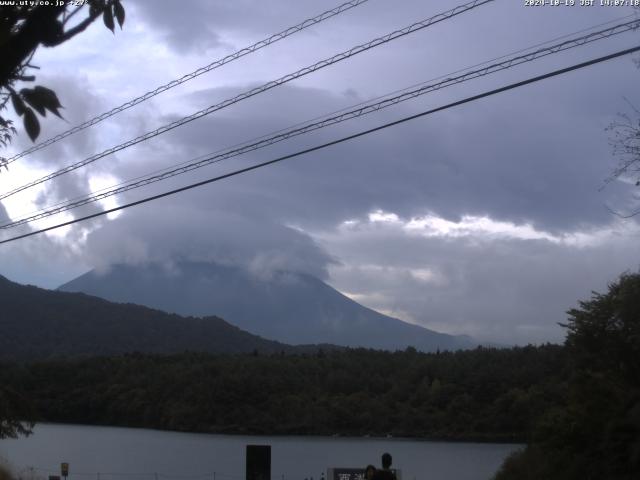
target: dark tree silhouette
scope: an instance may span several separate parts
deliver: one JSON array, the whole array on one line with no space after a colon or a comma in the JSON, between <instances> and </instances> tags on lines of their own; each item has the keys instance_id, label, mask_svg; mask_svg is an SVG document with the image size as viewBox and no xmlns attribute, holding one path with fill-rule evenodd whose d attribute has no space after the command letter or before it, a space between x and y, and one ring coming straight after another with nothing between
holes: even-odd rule
<instances>
[{"instance_id":1,"label":"dark tree silhouette","mask_svg":"<svg viewBox=\"0 0 640 480\"><path fill-rule=\"evenodd\" d=\"M571 373L566 404L549 410L538 422L534 439L525 450L509 458L496 478L500 480L539 478L565 480L596 478L615 480L635 479L640 471L640 273L622 275L605 294L593 293L591 300L580 302L579 307L569 311L566 345Z\"/></svg>"},{"instance_id":2,"label":"dark tree silhouette","mask_svg":"<svg viewBox=\"0 0 640 480\"><path fill-rule=\"evenodd\" d=\"M15 438L21 435L29 435L33 426L34 412L31 402L13 389L8 387L4 387L0 389L0 439L5 438Z\"/></svg>"},{"instance_id":3,"label":"dark tree silhouette","mask_svg":"<svg viewBox=\"0 0 640 480\"><path fill-rule=\"evenodd\" d=\"M630 178L634 183L636 187L640 187L640 109L630 103L632 112L629 114L619 114L618 119L610 124L607 129L610 133L610 143L612 147L614 156L618 158L618 165L606 181L612 181L617 178L624 177ZM623 213L612 211L615 215L625 218L629 218L640 214L640 208L636 208L629 213ZM640 69L640 58L636 58L635 63ZM636 15L640 15L640 7L633 7L637 11Z\"/></svg>"},{"instance_id":4,"label":"dark tree silhouette","mask_svg":"<svg viewBox=\"0 0 640 480\"><path fill-rule=\"evenodd\" d=\"M632 114L619 114L617 120L609 125L608 130L610 133L610 143L612 147L614 156L618 157L618 166L612 173L610 180L621 177L630 177L636 187L640 187L640 110L632 105ZM640 207L629 213L624 214L617 212L613 212L619 216L628 218L640 214Z\"/></svg>"},{"instance_id":5,"label":"dark tree silhouette","mask_svg":"<svg viewBox=\"0 0 640 480\"><path fill-rule=\"evenodd\" d=\"M13 6L0 5L0 93L0 112L7 109L10 102L16 114L22 118L24 128L33 142L38 137L40 130L38 115L45 116L47 111L61 118L60 110L62 107L54 91L41 85L36 85L31 88L17 88L17 83L34 82L36 77L30 72L38 68L30 63L38 46L55 47L71 39L82 32L100 16L106 27L114 32L116 20L122 29L125 17L125 11L120 0L88 0L84 5L75 6L61 2L46 2L51 5L32 5L28 2ZM9 437L30 433L32 425L28 404L17 392L0 385L0 438ZM0 114L0 147L6 147L17 131L11 120ZM6 166L6 160L0 156L0 167Z\"/></svg>"},{"instance_id":6,"label":"dark tree silhouette","mask_svg":"<svg viewBox=\"0 0 640 480\"><path fill-rule=\"evenodd\" d=\"M17 88L15 84L36 81L32 71L38 68L30 63L38 46L55 47L71 39L82 32L97 19L101 17L106 27L115 32L115 21L122 27L125 17L125 11L120 0L88 0L84 5L72 6L67 2L48 2L52 5L31 5L26 1L24 5L0 6L0 96L0 111L7 109L10 102L16 114L22 118L24 128L33 142L38 137L40 130L38 115L45 116L47 111L60 117L61 105L54 90L38 85L31 88ZM0 115L0 146L6 146L17 131L11 120Z\"/></svg>"}]
</instances>

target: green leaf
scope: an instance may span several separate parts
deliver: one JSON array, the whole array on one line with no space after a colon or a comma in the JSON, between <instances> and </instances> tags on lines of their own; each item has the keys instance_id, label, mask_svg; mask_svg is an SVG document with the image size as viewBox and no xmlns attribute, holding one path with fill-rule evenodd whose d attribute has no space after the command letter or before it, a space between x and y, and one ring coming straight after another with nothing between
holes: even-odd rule
<instances>
[{"instance_id":1,"label":"green leaf","mask_svg":"<svg viewBox=\"0 0 640 480\"><path fill-rule=\"evenodd\" d=\"M114 29L115 29L113 14L112 10L110 8L106 8L103 13L103 21L106 27L112 31L112 33L115 33Z\"/></svg>"},{"instance_id":2,"label":"green leaf","mask_svg":"<svg viewBox=\"0 0 640 480\"><path fill-rule=\"evenodd\" d=\"M34 89L29 89L25 88L20 91L21 95L27 103L37 111L42 116L46 116L46 111L41 99Z\"/></svg>"},{"instance_id":3,"label":"green leaf","mask_svg":"<svg viewBox=\"0 0 640 480\"><path fill-rule=\"evenodd\" d=\"M40 132L40 125L38 120L35 114L32 109L26 108L24 115L24 126L27 133L34 143Z\"/></svg>"},{"instance_id":4,"label":"green leaf","mask_svg":"<svg viewBox=\"0 0 640 480\"><path fill-rule=\"evenodd\" d=\"M32 89L22 89L20 93L31 107L33 107L41 116L46 116L46 110L50 111L60 118L62 117L58 110L62 106L59 101L56 94L53 90L41 86L37 86Z\"/></svg>"},{"instance_id":5,"label":"green leaf","mask_svg":"<svg viewBox=\"0 0 640 480\"><path fill-rule=\"evenodd\" d=\"M19 96L19 95L13 92L11 94L12 103L15 111L19 116L21 116L25 113L26 107L23 101Z\"/></svg>"},{"instance_id":6,"label":"green leaf","mask_svg":"<svg viewBox=\"0 0 640 480\"><path fill-rule=\"evenodd\" d=\"M96 1L90 1L89 3L90 7L89 12L91 17L96 17L100 14L101 8Z\"/></svg>"},{"instance_id":7,"label":"green leaf","mask_svg":"<svg viewBox=\"0 0 640 480\"><path fill-rule=\"evenodd\" d=\"M121 29L125 20L125 10L120 1L121 0L114 0L113 8L114 10L115 16Z\"/></svg>"},{"instance_id":8,"label":"green leaf","mask_svg":"<svg viewBox=\"0 0 640 480\"><path fill-rule=\"evenodd\" d=\"M58 111L58 109L63 108L59 101L58 97L54 91L45 87L40 86L36 86L33 90L38 97L41 101L41 105L43 105L46 109L50 111L60 118L62 118L61 114Z\"/></svg>"}]
</instances>

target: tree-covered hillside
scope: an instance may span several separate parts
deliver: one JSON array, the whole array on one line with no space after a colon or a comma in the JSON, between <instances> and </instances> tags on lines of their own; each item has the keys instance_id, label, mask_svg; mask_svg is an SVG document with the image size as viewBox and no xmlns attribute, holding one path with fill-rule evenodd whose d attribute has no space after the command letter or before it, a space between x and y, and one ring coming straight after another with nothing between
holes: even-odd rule
<instances>
[{"instance_id":1,"label":"tree-covered hillside","mask_svg":"<svg viewBox=\"0 0 640 480\"><path fill-rule=\"evenodd\" d=\"M116 357L61 361L21 365L7 364L0 366L0 382L12 386L34 400L40 419L48 421L148 427L191 431L232 433L382 435L489 440L525 440L533 421L548 408L565 402L565 356L563 347L548 345L501 350L492 349L424 354L411 349L394 353L361 349L308 355L237 355L219 356L191 353L168 356L133 354Z\"/></svg>"},{"instance_id":2,"label":"tree-covered hillside","mask_svg":"<svg viewBox=\"0 0 640 480\"><path fill-rule=\"evenodd\" d=\"M594 293L591 300L580 302L579 308L568 311L566 350L570 375L568 379L566 402L548 410L534 425L534 434L528 447L508 460L497 478L503 480L551 479L578 480L588 479L629 480L640 478L640 273L624 275L604 294Z\"/></svg>"},{"instance_id":3,"label":"tree-covered hillside","mask_svg":"<svg viewBox=\"0 0 640 480\"><path fill-rule=\"evenodd\" d=\"M360 347L396 351L412 346L421 351L452 350L476 347L477 343L467 336L445 334L387 316L363 306L339 292L318 278L311 275L276 269L267 275L257 273L245 267L205 262L177 261L169 271L164 265L153 262L135 265L115 264L105 272L91 271L58 288L63 291L87 293L114 302L133 303L185 316L203 316L216 315L245 330L263 337L294 345L323 343L356 348Z\"/></svg>"},{"instance_id":4,"label":"tree-covered hillside","mask_svg":"<svg viewBox=\"0 0 640 480\"><path fill-rule=\"evenodd\" d=\"M152 353L175 353L189 350L217 353L242 353L255 351L266 352L294 351L290 346L253 335L236 327L217 317L183 317L132 304L117 304L83 294L52 291L30 286L19 285L0 276L0 303L2 310L0 317L0 360L39 360L63 356L80 356L113 355L136 351Z\"/></svg>"},{"instance_id":5,"label":"tree-covered hillside","mask_svg":"<svg viewBox=\"0 0 640 480\"><path fill-rule=\"evenodd\" d=\"M501 480L606 478L616 480L636 479L640 473L640 274L623 275L605 294L596 294L568 312L566 344L432 353L421 353L412 348L396 352L354 349L289 354L285 352L215 355L208 353L184 353L165 355L134 353L115 356L0 364L0 391L19 395L21 409L35 412L37 419L47 421L148 427L177 430L224 433L386 435L449 439L527 441L528 447L508 459L496 479ZM0 418L16 419L16 414L6 415L5 407L18 404L0 396Z\"/></svg>"}]
</instances>

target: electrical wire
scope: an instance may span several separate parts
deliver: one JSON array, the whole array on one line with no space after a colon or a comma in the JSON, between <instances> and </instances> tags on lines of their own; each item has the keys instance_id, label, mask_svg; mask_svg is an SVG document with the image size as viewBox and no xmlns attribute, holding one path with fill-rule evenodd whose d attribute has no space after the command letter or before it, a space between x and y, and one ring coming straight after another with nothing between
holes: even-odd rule
<instances>
[{"instance_id":1,"label":"electrical wire","mask_svg":"<svg viewBox=\"0 0 640 480\"><path fill-rule=\"evenodd\" d=\"M507 91L590 66L619 57L640 51L640 45L604 56L557 70L498 88L410 116L328 142L260 163L178 188L96 213L6 239L0 241L0 245L33 236L42 233L119 211L166 197L258 169L342 143L419 118Z\"/></svg>"},{"instance_id":2,"label":"electrical wire","mask_svg":"<svg viewBox=\"0 0 640 480\"><path fill-rule=\"evenodd\" d=\"M7 165L19 159L59 141L73 134L83 130L168 90L254 52L288 37L294 34L369 1L370 0L351 0L323 13L297 24L226 56L181 77L158 87L121 105L88 120L72 128L33 146L7 159L2 165Z\"/></svg>"},{"instance_id":3,"label":"electrical wire","mask_svg":"<svg viewBox=\"0 0 640 480\"><path fill-rule=\"evenodd\" d=\"M0 201L17 193L92 163L104 157L167 132L173 129L227 107L231 105L316 71L381 45L449 19L495 0L474 0L472 1L390 33L357 46L294 72L242 93L236 96L168 124L80 161L0 195Z\"/></svg>"},{"instance_id":4,"label":"electrical wire","mask_svg":"<svg viewBox=\"0 0 640 480\"><path fill-rule=\"evenodd\" d=\"M636 12L628 15L611 20L583 29L576 31L521 49L488 60L415 84L348 106L332 112L321 115L305 121L299 122L286 128L271 132L262 136L221 149L175 165L180 166L185 164L194 162L205 157L254 142L258 140L263 139L296 127L334 115L345 112L356 107L397 94L405 92L428 83L447 78L460 73L469 71L474 68L489 64L509 57L515 55L565 39L578 34L594 30L601 27L625 20L631 17L638 18ZM146 174L123 181L113 185L96 190L91 193L95 194L128 184L134 181L142 179L152 175L170 170L173 166L156 170ZM50 208L55 207L85 198L87 194L60 201L45 208ZM23 214L22 216L29 215L33 213L41 213L43 209L38 210Z\"/></svg>"},{"instance_id":5,"label":"electrical wire","mask_svg":"<svg viewBox=\"0 0 640 480\"><path fill-rule=\"evenodd\" d=\"M107 198L122 193L154 183L246 153L316 130L375 112L434 91L510 68L548 56L636 29L640 26L640 19L631 21L585 35L543 48L471 71L454 77L448 77L441 81L433 84L427 84L375 103L362 103L352 110L343 109L339 114L311 123L302 124L303 126L282 130L271 136L261 137L255 141L245 142L238 147L207 154L154 174L139 177L123 184L52 206L20 219L1 225L0 229L14 228L32 221L38 220Z\"/></svg>"}]
</instances>

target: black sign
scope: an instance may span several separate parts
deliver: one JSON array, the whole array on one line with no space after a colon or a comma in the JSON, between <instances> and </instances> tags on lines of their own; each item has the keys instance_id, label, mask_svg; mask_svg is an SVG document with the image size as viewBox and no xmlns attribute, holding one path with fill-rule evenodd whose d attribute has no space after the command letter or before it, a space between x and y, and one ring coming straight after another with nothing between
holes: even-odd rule
<instances>
[{"instance_id":1,"label":"black sign","mask_svg":"<svg viewBox=\"0 0 640 480\"><path fill-rule=\"evenodd\" d=\"M246 480L271 480L271 445L246 445Z\"/></svg>"}]
</instances>

